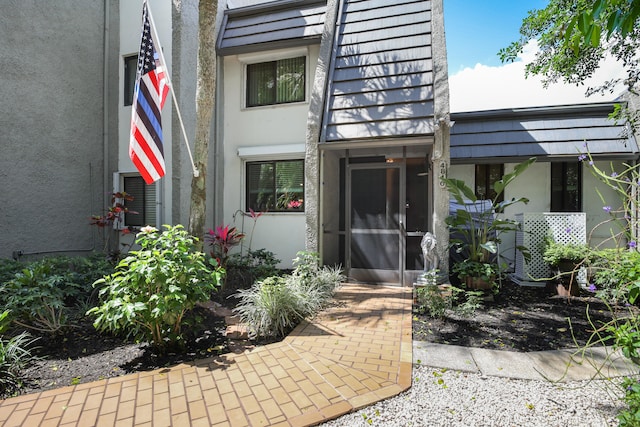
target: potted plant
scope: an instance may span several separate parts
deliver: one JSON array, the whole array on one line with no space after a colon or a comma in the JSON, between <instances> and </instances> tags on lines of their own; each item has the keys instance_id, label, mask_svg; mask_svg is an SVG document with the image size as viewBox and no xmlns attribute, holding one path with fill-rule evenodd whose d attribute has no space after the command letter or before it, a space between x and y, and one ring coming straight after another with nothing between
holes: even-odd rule
<instances>
[{"instance_id":1,"label":"potted plant","mask_svg":"<svg viewBox=\"0 0 640 427\"><path fill-rule=\"evenodd\" d=\"M575 277L578 271L582 267L587 267L590 262L591 251L588 245L583 243L567 243L557 242L552 238L548 238L544 240L543 253L543 259L551 268L558 283L556 287L558 294L562 296L574 296L579 294L579 288L578 283Z\"/></svg>"},{"instance_id":2,"label":"potted plant","mask_svg":"<svg viewBox=\"0 0 640 427\"><path fill-rule=\"evenodd\" d=\"M466 259L461 262L456 263L452 268L452 272L457 275L460 279L464 281L465 285L468 289L479 290L488 290L493 288L496 283L496 279L499 272L499 267L497 263L491 262L485 262L473 261L469 259Z\"/></svg>"},{"instance_id":3,"label":"potted plant","mask_svg":"<svg viewBox=\"0 0 640 427\"><path fill-rule=\"evenodd\" d=\"M451 232L450 247L464 256L464 260L454 265L452 270L462 282L475 289L479 287L489 289L494 286L496 278L500 269L498 263L498 249L502 233L519 230L520 225L518 221L503 216L505 209L510 206L519 203L527 204L529 200L524 197L500 200L505 188L535 162L535 158L531 158L515 166L511 173L506 174L499 180L494 183L495 197L487 203L489 209L477 209L479 200L474 191L462 180L447 178L442 179L452 197L460 207L445 220ZM526 248L518 245L517 249L523 253L526 260L531 256Z\"/></svg>"}]
</instances>

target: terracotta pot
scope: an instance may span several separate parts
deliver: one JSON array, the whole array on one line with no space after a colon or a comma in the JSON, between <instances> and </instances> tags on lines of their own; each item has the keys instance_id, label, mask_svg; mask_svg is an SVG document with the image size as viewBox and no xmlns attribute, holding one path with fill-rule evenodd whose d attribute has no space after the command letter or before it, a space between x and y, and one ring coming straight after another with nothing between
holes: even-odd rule
<instances>
[{"instance_id":1,"label":"terracotta pot","mask_svg":"<svg viewBox=\"0 0 640 427\"><path fill-rule=\"evenodd\" d=\"M441 295L446 298L449 297L453 296L452 295L451 285L447 284L442 284L437 286Z\"/></svg>"},{"instance_id":2,"label":"terracotta pot","mask_svg":"<svg viewBox=\"0 0 640 427\"><path fill-rule=\"evenodd\" d=\"M573 296L579 296L580 290L577 279L578 272L576 264L574 262L567 260L562 260L556 268L555 273L558 277L556 287L558 296L568 297Z\"/></svg>"},{"instance_id":3,"label":"terracotta pot","mask_svg":"<svg viewBox=\"0 0 640 427\"><path fill-rule=\"evenodd\" d=\"M577 281L573 281L568 286L563 283L558 283L556 286L558 296L566 297L577 296L579 295L580 291Z\"/></svg>"},{"instance_id":4,"label":"terracotta pot","mask_svg":"<svg viewBox=\"0 0 640 427\"><path fill-rule=\"evenodd\" d=\"M485 280L480 277L474 277L468 276L465 278L465 282L467 289L476 290L488 290L492 289L494 279L489 280Z\"/></svg>"}]
</instances>

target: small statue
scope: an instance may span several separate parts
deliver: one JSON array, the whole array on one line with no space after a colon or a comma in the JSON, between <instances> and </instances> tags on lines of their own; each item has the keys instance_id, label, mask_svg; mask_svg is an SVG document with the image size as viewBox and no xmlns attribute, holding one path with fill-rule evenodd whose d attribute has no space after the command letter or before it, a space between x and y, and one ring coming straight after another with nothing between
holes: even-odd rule
<instances>
[{"instance_id":1,"label":"small statue","mask_svg":"<svg viewBox=\"0 0 640 427\"><path fill-rule=\"evenodd\" d=\"M421 241L421 245L424 261L424 272L435 270L438 268L439 260L436 249L436 236L430 232L426 232L423 237Z\"/></svg>"}]
</instances>

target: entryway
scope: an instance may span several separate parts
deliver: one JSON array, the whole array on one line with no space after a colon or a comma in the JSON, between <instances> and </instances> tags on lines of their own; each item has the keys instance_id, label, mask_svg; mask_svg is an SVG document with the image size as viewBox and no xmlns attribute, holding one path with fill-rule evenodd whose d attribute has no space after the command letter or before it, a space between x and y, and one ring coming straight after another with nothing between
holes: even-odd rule
<instances>
[{"instance_id":1,"label":"entryway","mask_svg":"<svg viewBox=\"0 0 640 427\"><path fill-rule=\"evenodd\" d=\"M338 261L342 264L350 281L368 283L379 283L401 285L410 285L423 270L423 262L420 242L430 223L431 214L429 189L431 181L427 153L414 150L409 155L405 149L397 155L371 155L371 151L359 156L355 150L348 151L334 164L339 167L339 177L325 177L325 185L333 179L340 189L339 200L325 192L323 201L339 211L337 239L333 238L328 226L333 219L325 205L325 252L333 242L339 253Z\"/></svg>"}]
</instances>

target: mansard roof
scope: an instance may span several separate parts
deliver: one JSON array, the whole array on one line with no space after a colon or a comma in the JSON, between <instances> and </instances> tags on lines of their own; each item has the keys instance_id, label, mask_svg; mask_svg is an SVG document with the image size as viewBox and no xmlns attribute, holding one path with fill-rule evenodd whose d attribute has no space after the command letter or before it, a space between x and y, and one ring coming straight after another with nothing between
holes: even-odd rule
<instances>
[{"instance_id":1,"label":"mansard roof","mask_svg":"<svg viewBox=\"0 0 640 427\"><path fill-rule=\"evenodd\" d=\"M579 154L585 152L585 144L591 154L597 157L637 158L640 152L636 139L624 123L617 123L607 116L614 110L614 103L610 102L598 103L479 111L451 114L451 118L455 123L451 130L451 161L455 163L491 161L507 161L536 156L549 159L560 158L576 158Z\"/></svg>"},{"instance_id":2,"label":"mansard roof","mask_svg":"<svg viewBox=\"0 0 640 427\"><path fill-rule=\"evenodd\" d=\"M324 117L320 142L327 143L377 138L433 135L434 95L431 25L432 17L430 0L340 0L333 54L328 73L328 87L326 92Z\"/></svg>"},{"instance_id":3,"label":"mansard roof","mask_svg":"<svg viewBox=\"0 0 640 427\"><path fill-rule=\"evenodd\" d=\"M217 53L222 56L227 55L254 52L313 44L319 44L323 29L326 6L326 0L288 0L265 3L241 8L225 10L217 45Z\"/></svg>"}]
</instances>

